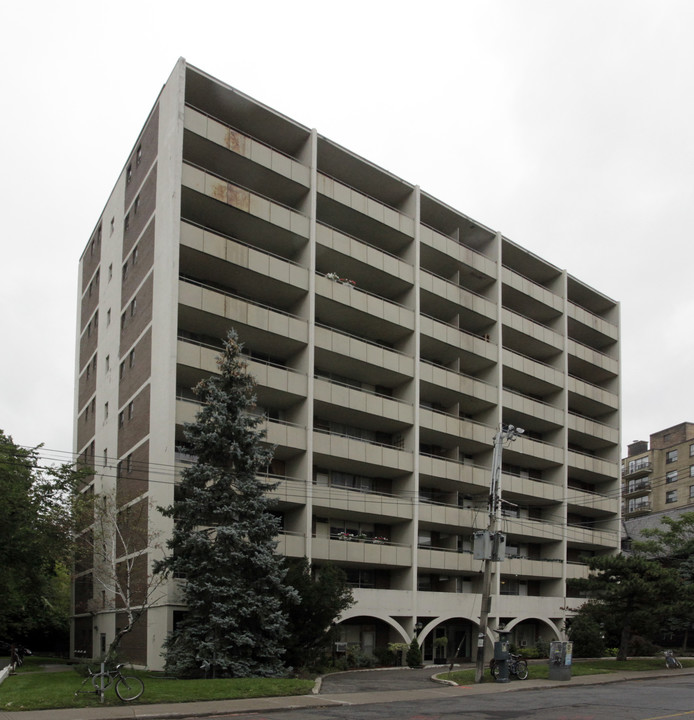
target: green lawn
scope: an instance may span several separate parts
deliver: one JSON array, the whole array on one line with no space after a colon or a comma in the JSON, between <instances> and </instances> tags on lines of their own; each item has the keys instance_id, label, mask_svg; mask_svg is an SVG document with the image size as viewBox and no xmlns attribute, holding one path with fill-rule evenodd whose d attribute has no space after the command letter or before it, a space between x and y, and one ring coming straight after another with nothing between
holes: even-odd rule
<instances>
[{"instance_id":1,"label":"green lawn","mask_svg":"<svg viewBox=\"0 0 694 720\"><path fill-rule=\"evenodd\" d=\"M157 673L131 672L127 674L138 674L145 682L145 690L137 704L260 697L301 695L309 693L313 686L313 680L280 679L247 679L183 680L168 679ZM56 708L95 706L100 705L100 699L94 694L83 694L75 697L74 692L80 688L83 677L73 669L62 672L29 672L25 662L25 672L7 678L0 686L0 711L34 710ZM111 687L106 693L105 705L122 704ZM83 689L91 687L88 682Z\"/></svg>"},{"instance_id":2,"label":"green lawn","mask_svg":"<svg viewBox=\"0 0 694 720\"><path fill-rule=\"evenodd\" d=\"M622 662L618 662L614 659L594 660L575 660L572 666L572 676L603 674L624 671L640 671L665 669L665 663L664 658L636 658ZM451 680L460 685L474 684L475 672L474 668L450 673L440 673L437 677L444 680ZM549 669L547 661L537 663L529 662L529 679L548 679ZM683 667L694 667L694 660L680 659ZM483 682L493 682L492 678L486 666ZM511 681L518 681L512 677Z\"/></svg>"}]
</instances>

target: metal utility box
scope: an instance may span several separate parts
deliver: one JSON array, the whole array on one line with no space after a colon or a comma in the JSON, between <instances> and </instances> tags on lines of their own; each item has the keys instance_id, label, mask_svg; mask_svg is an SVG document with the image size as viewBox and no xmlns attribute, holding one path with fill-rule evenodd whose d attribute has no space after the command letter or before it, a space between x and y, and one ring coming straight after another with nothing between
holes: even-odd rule
<instances>
[{"instance_id":1,"label":"metal utility box","mask_svg":"<svg viewBox=\"0 0 694 720\"><path fill-rule=\"evenodd\" d=\"M506 544L506 535L500 532L494 533L487 531L476 531L473 536L473 556L475 560L482 560L501 561L505 558Z\"/></svg>"},{"instance_id":2,"label":"metal utility box","mask_svg":"<svg viewBox=\"0 0 694 720\"><path fill-rule=\"evenodd\" d=\"M550 644L549 670L548 678L551 680L567 681L571 679L572 651L573 643L566 641L553 641Z\"/></svg>"},{"instance_id":3,"label":"metal utility box","mask_svg":"<svg viewBox=\"0 0 694 720\"><path fill-rule=\"evenodd\" d=\"M509 634L504 632L499 632L499 640L494 643L494 658L498 671L496 678L496 682L509 682L509 667L510 651Z\"/></svg>"}]
</instances>

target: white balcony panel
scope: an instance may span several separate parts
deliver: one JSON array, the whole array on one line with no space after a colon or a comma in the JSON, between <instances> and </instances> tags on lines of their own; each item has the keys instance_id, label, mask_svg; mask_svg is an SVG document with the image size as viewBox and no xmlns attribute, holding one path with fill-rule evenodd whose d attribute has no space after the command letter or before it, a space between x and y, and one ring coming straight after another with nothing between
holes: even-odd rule
<instances>
[{"instance_id":1,"label":"white balcony panel","mask_svg":"<svg viewBox=\"0 0 694 720\"><path fill-rule=\"evenodd\" d=\"M618 478L620 470L618 463L609 461L596 457L572 451L568 451L568 464L570 468L574 468L594 474Z\"/></svg>"},{"instance_id":2,"label":"white balcony panel","mask_svg":"<svg viewBox=\"0 0 694 720\"><path fill-rule=\"evenodd\" d=\"M423 361L420 365L420 380L424 383L429 383L436 386L446 388L459 395L473 397L478 400L493 404L497 402L498 391L497 387L493 385L463 374Z\"/></svg>"},{"instance_id":3,"label":"white balcony panel","mask_svg":"<svg viewBox=\"0 0 694 720\"><path fill-rule=\"evenodd\" d=\"M503 325L527 336L559 350L563 349L563 339L560 334L549 328L533 321L505 308L502 312Z\"/></svg>"},{"instance_id":4,"label":"white balcony panel","mask_svg":"<svg viewBox=\"0 0 694 720\"><path fill-rule=\"evenodd\" d=\"M457 481L478 486L488 491L490 480L491 470L485 468L469 465L465 465L461 462L440 457L435 457L427 455L420 455L420 476L439 478L451 481Z\"/></svg>"},{"instance_id":5,"label":"white balcony panel","mask_svg":"<svg viewBox=\"0 0 694 720\"><path fill-rule=\"evenodd\" d=\"M421 242L449 257L455 262L461 265L474 270L492 279L497 278L497 271L496 262L450 238L425 225L420 225L420 234Z\"/></svg>"},{"instance_id":6,"label":"white balcony panel","mask_svg":"<svg viewBox=\"0 0 694 720\"><path fill-rule=\"evenodd\" d=\"M309 232L309 218L289 208L274 202L187 164L183 164L182 173L182 185L259 219L267 222L301 237L308 238Z\"/></svg>"},{"instance_id":7,"label":"white balcony panel","mask_svg":"<svg viewBox=\"0 0 694 720\"><path fill-rule=\"evenodd\" d=\"M305 482L294 479L281 479L273 490L269 491L268 495L274 499L284 504L305 505L307 497L307 490ZM265 482L277 482L276 478L268 477L270 478L262 477L261 480Z\"/></svg>"},{"instance_id":8,"label":"white balcony panel","mask_svg":"<svg viewBox=\"0 0 694 720\"><path fill-rule=\"evenodd\" d=\"M343 184L338 181L318 172L317 183L317 191L321 194L398 231L410 237L414 237L414 220L395 209L384 204L379 201Z\"/></svg>"},{"instance_id":9,"label":"white balcony panel","mask_svg":"<svg viewBox=\"0 0 694 720\"><path fill-rule=\"evenodd\" d=\"M266 431L265 439L269 444L290 448L297 450L306 450L306 428L267 420L257 427Z\"/></svg>"},{"instance_id":10,"label":"white balcony panel","mask_svg":"<svg viewBox=\"0 0 694 720\"><path fill-rule=\"evenodd\" d=\"M276 551L278 554L290 557L304 557L308 554L305 537L300 535L284 534L280 534L277 538L278 543Z\"/></svg>"},{"instance_id":11,"label":"white balcony panel","mask_svg":"<svg viewBox=\"0 0 694 720\"><path fill-rule=\"evenodd\" d=\"M526 518L503 517L501 526L504 533L510 534L527 538L527 542L544 541L557 541L561 539L562 535L562 528L560 526Z\"/></svg>"},{"instance_id":12,"label":"white balcony panel","mask_svg":"<svg viewBox=\"0 0 694 720\"><path fill-rule=\"evenodd\" d=\"M314 560L323 560L333 562L343 562L365 564L374 566L405 567L411 566L412 553L410 546L397 546L385 544L376 544L369 542L347 541L315 537L312 542L312 555Z\"/></svg>"},{"instance_id":13,"label":"white balcony panel","mask_svg":"<svg viewBox=\"0 0 694 720\"><path fill-rule=\"evenodd\" d=\"M576 303L568 302L568 317L615 341L619 341L619 328L615 325L575 304Z\"/></svg>"},{"instance_id":14,"label":"white balcony panel","mask_svg":"<svg viewBox=\"0 0 694 720\"><path fill-rule=\"evenodd\" d=\"M497 357L497 346L483 337L464 332L455 327L426 316L421 316L420 329L422 334L435 339L450 346L482 357L491 362L495 362Z\"/></svg>"},{"instance_id":15,"label":"white balcony panel","mask_svg":"<svg viewBox=\"0 0 694 720\"><path fill-rule=\"evenodd\" d=\"M386 368L399 375L409 378L414 375L414 358L394 351L387 348L368 343L357 338L322 327L315 327L315 341L316 347L333 353L341 357L345 357L380 368Z\"/></svg>"},{"instance_id":16,"label":"white balcony panel","mask_svg":"<svg viewBox=\"0 0 694 720\"><path fill-rule=\"evenodd\" d=\"M413 454L390 446L371 443L343 436L320 432L314 432L314 452L317 454L330 456L384 469L396 470L404 472L413 472Z\"/></svg>"},{"instance_id":17,"label":"white balcony panel","mask_svg":"<svg viewBox=\"0 0 694 720\"><path fill-rule=\"evenodd\" d=\"M317 223L317 243L347 257L352 261L360 262L373 269L393 276L410 284L414 283L414 268L409 264L396 257L327 226Z\"/></svg>"},{"instance_id":18,"label":"white balcony panel","mask_svg":"<svg viewBox=\"0 0 694 720\"><path fill-rule=\"evenodd\" d=\"M528 416L541 419L561 427L564 423L564 414L563 410L535 400L532 398L515 393L507 390L503 390L503 403L504 407L521 413Z\"/></svg>"},{"instance_id":19,"label":"white balcony panel","mask_svg":"<svg viewBox=\"0 0 694 720\"><path fill-rule=\"evenodd\" d=\"M590 572L589 567L585 564L581 563L569 562L566 565L566 579L580 579L587 578Z\"/></svg>"},{"instance_id":20,"label":"white balcony panel","mask_svg":"<svg viewBox=\"0 0 694 720\"><path fill-rule=\"evenodd\" d=\"M529 455L533 457L541 459L553 464L562 464L564 460L564 453L563 448L546 443L534 440L526 436L518 436L513 444L513 451L525 455Z\"/></svg>"},{"instance_id":21,"label":"white balcony panel","mask_svg":"<svg viewBox=\"0 0 694 720\"><path fill-rule=\"evenodd\" d=\"M409 309L381 298L330 280L319 275L316 279L316 290L317 294L369 316L412 331L414 327L414 313Z\"/></svg>"},{"instance_id":22,"label":"white balcony panel","mask_svg":"<svg viewBox=\"0 0 694 720\"><path fill-rule=\"evenodd\" d=\"M421 290L444 299L455 305L460 306L469 312L473 312L483 316L494 322L497 318L497 308L496 304L467 290L463 287L436 276L422 269L420 273L420 280Z\"/></svg>"},{"instance_id":23,"label":"white balcony panel","mask_svg":"<svg viewBox=\"0 0 694 720\"><path fill-rule=\"evenodd\" d=\"M361 517L374 516L374 522L384 522L388 519L395 520L411 520L413 515L411 500L399 497L380 495L373 493L366 493L335 487L329 487L314 485L312 492L313 509L346 511L357 514Z\"/></svg>"},{"instance_id":24,"label":"white balcony panel","mask_svg":"<svg viewBox=\"0 0 694 720\"><path fill-rule=\"evenodd\" d=\"M593 530L577 526L567 525L565 529L566 537L567 542L580 544L585 546L606 547L613 549L616 547L617 539L615 532L598 530Z\"/></svg>"},{"instance_id":25,"label":"white balcony panel","mask_svg":"<svg viewBox=\"0 0 694 720\"><path fill-rule=\"evenodd\" d=\"M587 509L593 511L598 511L617 515L619 512L620 499L617 497L610 497L590 492L586 492L573 488L568 488L567 493L567 504L574 509Z\"/></svg>"},{"instance_id":26,"label":"white balcony panel","mask_svg":"<svg viewBox=\"0 0 694 720\"><path fill-rule=\"evenodd\" d=\"M419 523L442 528L449 528L469 531L486 528L489 519L486 512L471 508L466 508L447 505L434 504L420 501L419 506Z\"/></svg>"},{"instance_id":27,"label":"white balcony panel","mask_svg":"<svg viewBox=\"0 0 694 720\"><path fill-rule=\"evenodd\" d=\"M355 605L343 615L352 616L361 614L380 617L383 612L384 608L388 608L388 613L393 617L401 616L406 617L412 615L413 601L413 592L405 590L366 588L352 588Z\"/></svg>"},{"instance_id":28,"label":"white balcony panel","mask_svg":"<svg viewBox=\"0 0 694 720\"><path fill-rule=\"evenodd\" d=\"M498 571L504 575L516 575L522 577L527 577L547 579L552 579L561 578L563 574L563 563L560 561L554 562L543 560L539 560L524 558L514 558L506 557L503 561L498 564Z\"/></svg>"},{"instance_id":29,"label":"white balcony panel","mask_svg":"<svg viewBox=\"0 0 694 720\"><path fill-rule=\"evenodd\" d=\"M612 358L585 345L581 344L569 338L567 345L567 349L569 354L585 362L609 373L616 377L619 373L619 364L617 360Z\"/></svg>"},{"instance_id":30,"label":"white balcony panel","mask_svg":"<svg viewBox=\"0 0 694 720\"><path fill-rule=\"evenodd\" d=\"M502 488L502 492L530 498L535 498L545 501L558 503L562 502L565 494L563 487L553 484L536 480L526 477L521 477L504 473L501 480Z\"/></svg>"},{"instance_id":31,"label":"white balcony panel","mask_svg":"<svg viewBox=\"0 0 694 720\"><path fill-rule=\"evenodd\" d=\"M563 298L544 287L528 279L508 268L504 267L502 270L502 276L504 284L545 305L558 313L562 313L564 309L564 302Z\"/></svg>"},{"instance_id":32,"label":"white balcony panel","mask_svg":"<svg viewBox=\"0 0 694 720\"><path fill-rule=\"evenodd\" d=\"M373 415L409 425L414 422L414 410L412 405L398 400L370 393L354 388L317 378L314 384L316 401L327 403L358 412Z\"/></svg>"},{"instance_id":33,"label":"white balcony panel","mask_svg":"<svg viewBox=\"0 0 694 720\"><path fill-rule=\"evenodd\" d=\"M420 424L422 428L450 437L463 438L491 446L495 429L466 419L439 412L435 412L425 408L420 408Z\"/></svg>"},{"instance_id":34,"label":"white balcony panel","mask_svg":"<svg viewBox=\"0 0 694 720\"><path fill-rule=\"evenodd\" d=\"M613 428L585 417L570 413L568 414L568 429L579 433L602 440L610 444L618 444L619 440L619 432L617 428Z\"/></svg>"},{"instance_id":35,"label":"white balcony panel","mask_svg":"<svg viewBox=\"0 0 694 720\"><path fill-rule=\"evenodd\" d=\"M479 572L482 565L482 561L474 559L472 553L461 553L453 550L429 549L419 548L417 552L418 566L419 570L434 570L442 572L468 573L475 572Z\"/></svg>"},{"instance_id":36,"label":"white balcony panel","mask_svg":"<svg viewBox=\"0 0 694 720\"><path fill-rule=\"evenodd\" d=\"M511 369L547 384L559 388L564 388L564 377L561 371L527 357L514 352L508 349L503 349L503 361L504 367Z\"/></svg>"},{"instance_id":37,"label":"white balcony panel","mask_svg":"<svg viewBox=\"0 0 694 720\"><path fill-rule=\"evenodd\" d=\"M585 382L575 377L570 376L568 379L568 387L569 391L610 408L617 410L619 404L617 395L605 389Z\"/></svg>"},{"instance_id":38,"label":"white balcony panel","mask_svg":"<svg viewBox=\"0 0 694 720\"><path fill-rule=\"evenodd\" d=\"M244 244L221 236L197 226L182 221L181 226L181 244L250 271L307 291L308 287L308 270L291 263L277 256L266 253Z\"/></svg>"},{"instance_id":39,"label":"white balcony panel","mask_svg":"<svg viewBox=\"0 0 694 720\"><path fill-rule=\"evenodd\" d=\"M292 180L308 187L310 180L310 169L291 158L223 124L216 120L205 115L186 105L184 119L184 125L185 129L195 133L237 154L247 158L267 168Z\"/></svg>"}]
</instances>

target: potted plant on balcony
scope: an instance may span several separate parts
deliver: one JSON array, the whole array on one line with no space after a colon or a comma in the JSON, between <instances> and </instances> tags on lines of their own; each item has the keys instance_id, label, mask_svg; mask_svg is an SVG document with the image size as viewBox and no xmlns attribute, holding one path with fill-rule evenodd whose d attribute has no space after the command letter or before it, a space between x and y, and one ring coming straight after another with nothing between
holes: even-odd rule
<instances>
[{"instance_id":1,"label":"potted plant on balcony","mask_svg":"<svg viewBox=\"0 0 694 720\"><path fill-rule=\"evenodd\" d=\"M337 534L337 538L344 541L351 541L354 536L353 534L347 531L342 531Z\"/></svg>"},{"instance_id":2,"label":"potted plant on balcony","mask_svg":"<svg viewBox=\"0 0 694 720\"><path fill-rule=\"evenodd\" d=\"M387 538L383 536L374 536L372 539L372 543L375 544L385 544L388 542L388 538Z\"/></svg>"}]
</instances>

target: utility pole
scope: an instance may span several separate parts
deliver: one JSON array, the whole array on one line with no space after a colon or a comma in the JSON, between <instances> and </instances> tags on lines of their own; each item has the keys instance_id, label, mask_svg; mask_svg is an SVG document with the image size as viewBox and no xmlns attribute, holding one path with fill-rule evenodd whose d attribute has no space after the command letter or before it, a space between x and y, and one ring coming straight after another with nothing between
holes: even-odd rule
<instances>
[{"instance_id":1,"label":"utility pole","mask_svg":"<svg viewBox=\"0 0 694 720\"><path fill-rule=\"evenodd\" d=\"M482 682L484 670L484 654L488 623L491 605L492 563L503 560L499 555L499 534L497 530L501 516L501 473L503 444L507 441L511 442L524 433L523 429L510 425L506 426L502 425L500 430L494 435L490 490L488 501L489 521L486 533L491 541L491 553L485 553L481 608L476 661L475 683Z\"/></svg>"}]
</instances>

